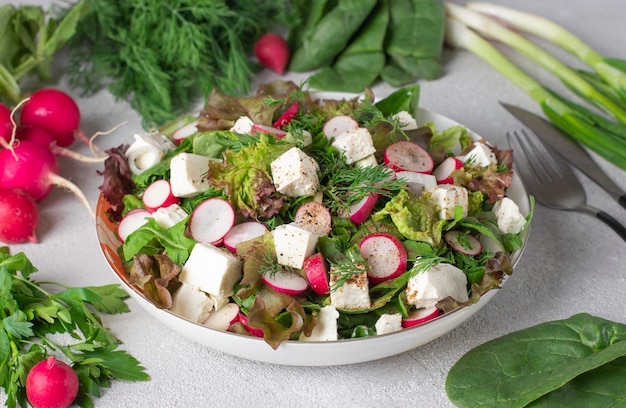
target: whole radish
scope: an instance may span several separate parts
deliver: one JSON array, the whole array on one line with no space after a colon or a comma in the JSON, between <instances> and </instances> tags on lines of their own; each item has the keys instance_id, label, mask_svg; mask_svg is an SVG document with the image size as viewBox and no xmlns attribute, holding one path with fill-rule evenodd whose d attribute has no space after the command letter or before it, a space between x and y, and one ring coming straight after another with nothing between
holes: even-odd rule
<instances>
[{"instance_id":1,"label":"whole radish","mask_svg":"<svg viewBox=\"0 0 626 408\"><path fill-rule=\"evenodd\" d=\"M7 147L9 142L11 141L14 126L11 120L11 116L12 112L10 108L4 104L0 103L0 147Z\"/></svg>"},{"instance_id":2,"label":"whole radish","mask_svg":"<svg viewBox=\"0 0 626 408\"><path fill-rule=\"evenodd\" d=\"M0 241L9 244L15 244L27 242L37 242L35 231L39 222L39 214L37 206L33 198L28 194L21 190L12 188L0 188Z\"/></svg>"},{"instance_id":3,"label":"whole radish","mask_svg":"<svg viewBox=\"0 0 626 408\"><path fill-rule=\"evenodd\" d=\"M79 382L77 375L70 366L50 356L46 359L36 364L29 372L26 379L26 394L29 401L35 408L65 408L70 406L78 394Z\"/></svg>"},{"instance_id":4,"label":"whole radish","mask_svg":"<svg viewBox=\"0 0 626 408\"><path fill-rule=\"evenodd\" d=\"M287 65L290 56L288 46L284 38L277 34L273 33L267 33L260 37L255 44L254 52L260 63L273 70L279 74L283 74L284 70Z\"/></svg>"},{"instance_id":5,"label":"whole radish","mask_svg":"<svg viewBox=\"0 0 626 408\"><path fill-rule=\"evenodd\" d=\"M20 122L22 126L38 126L48 131L55 139L60 147L66 147L72 144L79 133L79 129L81 117L79 108L75 101L67 94L59 90L50 88L45 88L34 92L24 104L21 111L20 118Z\"/></svg>"},{"instance_id":6,"label":"whole radish","mask_svg":"<svg viewBox=\"0 0 626 408\"><path fill-rule=\"evenodd\" d=\"M16 132L16 138L21 141L27 141L39 144L45 147L50 148L50 146L54 144L55 138L46 130L40 127L36 126L19 126Z\"/></svg>"}]
</instances>

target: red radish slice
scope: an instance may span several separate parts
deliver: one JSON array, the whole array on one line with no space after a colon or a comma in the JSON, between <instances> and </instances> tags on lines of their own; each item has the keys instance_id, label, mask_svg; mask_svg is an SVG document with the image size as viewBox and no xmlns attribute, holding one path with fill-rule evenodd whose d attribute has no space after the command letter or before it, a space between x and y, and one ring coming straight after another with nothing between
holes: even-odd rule
<instances>
[{"instance_id":1,"label":"red radish slice","mask_svg":"<svg viewBox=\"0 0 626 408\"><path fill-rule=\"evenodd\" d=\"M355 225L359 225L367 220L375 206L378 199L379 195L375 194L371 194L363 198L359 203L358 203L349 207L349 218Z\"/></svg>"},{"instance_id":2,"label":"red radish slice","mask_svg":"<svg viewBox=\"0 0 626 408\"><path fill-rule=\"evenodd\" d=\"M313 201L302 204L297 210L294 221L300 227L320 236L326 236L330 233L332 218L330 212L323 204Z\"/></svg>"},{"instance_id":3,"label":"red radish slice","mask_svg":"<svg viewBox=\"0 0 626 408\"><path fill-rule=\"evenodd\" d=\"M211 198L204 201L195 208L191 215L189 226L189 230L192 238L199 242L205 243L216 244L220 242L233 226L235 218L235 213L230 203L224 199L218 198Z\"/></svg>"},{"instance_id":4,"label":"red radish slice","mask_svg":"<svg viewBox=\"0 0 626 408\"><path fill-rule=\"evenodd\" d=\"M463 162L455 157L448 157L438 166L434 169L432 173L436 179L438 184L454 184L454 180L451 174L456 170L463 168Z\"/></svg>"},{"instance_id":5,"label":"red radish slice","mask_svg":"<svg viewBox=\"0 0 626 408\"><path fill-rule=\"evenodd\" d=\"M254 221L249 221L238 224L232 227L230 231L224 236L224 246L232 252L236 252L237 244L247 241L260 236L264 235L267 230L266 226L264 224Z\"/></svg>"},{"instance_id":6,"label":"red radish slice","mask_svg":"<svg viewBox=\"0 0 626 408\"><path fill-rule=\"evenodd\" d=\"M355 131L360 127L357 121L351 117L346 115L340 115L331 118L325 123L322 130L328 139L331 139L347 131Z\"/></svg>"},{"instance_id":7,"label":"red radish slice","mask_svg":"<svg viewBox=\"0 0 626 408\"><path fill-rule=\"evenodd\" d=\"M118 225L117 234L121 241L124 242L130 234L138 229L147 222L147 219L151 217L151 213L147 210L143 209L135 209L128 212L123 218Z\"/></svg>"},{"instance_id":8,"label":"red radish slice","mask_svg":"<svg viewBox=\"0 0 626 408\"><path fill-rule=\"evenodd\" d=\"M325 259L321 253L317 253L304 260L303 268L310 285L314 292L319 295L327 295L330 291L328 272L328 265Z\"/></svg>"},{"instance_id":9,"label":"red radish slice","mask_svg":"<svg viewBox=\"0 0 626 408\"><path fill-rule=\"evenodd\" d=\"M172 140L177 143L180 143L184 139L196 133L197 131L197 125L198 121L195 121L183 126L177 130L172 134Z\"/></svg>"},{"instance_id":10,"label":"red radish slice","mask_svg":"<svg viewBox=\"0 0 626 408\"><path fill-rule=\"evenodd\" d=\"M395 171L412 171L420 173L430 174L433 170L434 164L433 160L429 153L418 144L410 141L400 141L388 146L384 153L384 163Z\"/></svg>"},{"instance_id":11,"label":"red radish slice","mask_svg":"<svg viewBox=\"0 0 626 408\"><path fill-rule=\"evenodd\" d=\"M287 133L286 131L274 127L257 124L253 124L252 127L251 132L253 133L257 132L258 133L263 133L274 136L279 139L281 139L285 137Z\"/></svg>"},{"instance_id":12,"label":"red radish slice","mask_svg":"<svg viewBox=\"0 0 626 408\"><path fill-rule=\"evenodd\" d=\"M212 312L209 316L202 324L207 327L214 329L223 331L227 331L231 324L239 321L239 316L240 310L239 306L235 303L228 303L219 309Z\"/></svg>"},{"instance_id":13,"label":"red radish slice","mask_svg":"<svg viewBox=\"0 0 626 408\"><path fill-rule=\"evenodd\" d=\"M471 235L469 235L459 231L447 231L444 235L444 239L449 246L454 250L461 253L472 256L478 256L482 251L482 245L478 239Z\"/></svg>"},{"instance_id":14,"label":"red radish slice","mask_svg":"<svg viewBox=\"0 0 626 408\"><path fill-rule=\"evenodd\" d=\"M289 107L276 121L273 125L273 127L278 129L282 129L290 123L292 119L298 116L299 110L299 104L300 103L296 102Z\"/></svg>"},{"instance_id":15,"label":"red radish slice","mask_svg":"<svg viewBox=\"0 0 626 408\"><path fill-rule=\"evenodd\" d=\"M160 208L169 206L180 202L180 198L173 195L169 181L161 179L150 184L145 190L142 196L142 201L145 207L151 212L153 212Z\"/></svg>"},{"instance_id":16,"label":"red radish slice","mask_svg":"<svg viewBox=\"0 0 626 408\"><path fill-rule=\"evenodd\" d=\"M407 255L403 244L398 238L391 234L387 233L372 233L363 238L359 245L362 254L370 267L368 271L368 280L374 285L399 276L406 271L407 261Z\"/></svg>"},{"instance_id":17,"label":"red radish slice","mask_svg":"<svg viewBox=\"0 0 626 408\"><path fill-rule=\"evenodd\" d=\"M263 338L264 337L264 333L262 329L252 327L249 323L247 318L241 311L238 316L238 320L251 335L254 336Z\"/></svg>"},{"instance_id":18,"label":"red radish slice","mask_svg":"<svg viewBox=\"0 0 626 408\"><path fill-rule=\"evenodd\" d=\"M417 309L410 313L408 317L404 318L401 323L403 328L407 328L422 324L439 316L442 312L435 306L430 307Z\"/></svg>"},{"instance_id":19,"label":"red radish slice","mask_svg":"<svg viewBox=\"0 0 626 408\"><path fill-rule=\"evenodd\" d=\"M284 272L270 273L266 273L261 276L261 278L265 284L278 292L294 296L304 293L308 288L308 282L304 278L297 274L292 272L282 271Z\"/></svg>"}]
</instances>

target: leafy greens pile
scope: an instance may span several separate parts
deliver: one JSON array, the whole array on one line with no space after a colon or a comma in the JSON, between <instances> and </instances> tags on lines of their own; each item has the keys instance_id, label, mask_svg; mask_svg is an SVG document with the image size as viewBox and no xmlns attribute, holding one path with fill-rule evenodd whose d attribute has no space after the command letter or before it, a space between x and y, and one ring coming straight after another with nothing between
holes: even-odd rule
<instances>
[{"instance_id":1,"label":"leafy greens pile","mask_svg":"<svg viewBox=\"0 0 626 408\"><path fill-rule=\"evenodd\" d=\"M111 314L129 312L124 300L129 295L117 285L109 285L98 287L73 288L51 283L36 283L29 277L37 270L23 252L11 256L7 247L1 247L0 254L0 382L7 395L6 407L27 406L25 388L26 376L31 368L51 354L61 353L69 360L79 379L79 391L75 403L83 407L93 406L90 396L100 397L100 387L110 387L112 380L142 381L150 379L136 359L124 351L117 349L120 342L102 323L96 312ZM48 292L42 285L60 286L62 290L57 293ZM61 344L59 334L72 339L68 344Z\"/></svg>"},{"instance_id":2,"label":"leafy greens pile","mask_svg":"<svg viewBox=\"0 0 626 408\"><path fill-rule=\"evenodd\" d=\"M446 392L451 401L458 407L499 407L576 406L586 407L599 406L607 407L622 406L626 397L624 382L626 375L626 325L586 314L576 314L567 319L548 322L502 336L481 345L466 353L449 371L446 382Z\"/></svg>"}]
</instances>

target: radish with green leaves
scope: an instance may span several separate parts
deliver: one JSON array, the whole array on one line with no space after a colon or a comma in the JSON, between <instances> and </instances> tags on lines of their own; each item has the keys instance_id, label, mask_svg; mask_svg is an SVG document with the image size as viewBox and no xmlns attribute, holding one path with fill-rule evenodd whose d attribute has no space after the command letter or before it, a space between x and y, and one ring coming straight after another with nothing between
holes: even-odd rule
<instances>
[{"instance_id":1,"label":"radish with green leaves","mask_svg":"<svg viewBox=\"0 0 626 408\"><path fill-rule=\"evenodd\" d=\"M35 235L35 231L39 222L39 214L37 206L33 198L28 194L21 190L13 188L0 188L0 241L9 244L15 244L27 242L36 243L37 239Z\"/></svg>"},{"instance_id":2,"label":"radish with green leaves","mask_svg":"<svg viewBox=\"0 0 626 408\"><path fill-rule=\"evenodd\" d=\"M51 356L46 359L41 361L33 366L26 378L26 394L29 401L35 408L65 408L70 406L78 394L79 384L78 376L70 366L63 362L58 361L55 357Z\"/></svg>"}]
</instances>

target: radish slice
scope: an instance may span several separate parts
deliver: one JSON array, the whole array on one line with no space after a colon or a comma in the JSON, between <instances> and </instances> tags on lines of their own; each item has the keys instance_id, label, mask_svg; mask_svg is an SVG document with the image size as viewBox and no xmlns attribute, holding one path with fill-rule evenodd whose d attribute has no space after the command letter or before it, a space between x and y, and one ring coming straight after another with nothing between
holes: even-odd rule
<instances>
[{"instance_id":1,"label":"radish slice","mask_svg":"<svg viewBox=\"0 0 626 408\"><path fill-rule=\"evenodd\" d=\"M434 164L433 160L429 153L418 144L410 141L400 141L388 146L384 153L384 163L395 171L412 171L420 173L430 174L433 170Z\"/></svg>"},{"instance_id":2,"label":"radish slice","mask_svg":"<svg viewBox=\"0 0 626 408\"><path fill-rule=\"evenodd\" d=\"M360 127L357 121L351 117L346 115L340 115L331 118L325 123L322 130L328 139L331 139L345 132L351 131L355 131Z\"/></svg>"},{"instance_id":3,"label":"radish slice","mask_svg":"<svg viewBox=\"0 0 626 408\"><path fill-rule=\"evenodd\" d=\"M180 143L184 139L196 133L197 131L197 125L198 121L195 121L183 126L177 130L172 134L172 140L177 143Z\"/></svg>"},{"instance_id":4,"label":"radish slice","mask_svg":"<svg viewBox=\"0 0 626 408\"><path fill-rule=\"evenodd\" d=\"M327 262L321 253L317 253L304 260L303 267L310 286L317 295L327 295L330 291Z\"/></svg>"},{"instance_id":5,"label":"radish slice","mask_svg":"<svg viewBox=\"0 0 626 408\"><path fill-rule=\"evenodd\" d=\"M432 173L436 179L438 184L454 184L454 179L451 174L456 170L463 168L463 162L455 157L447 157Z\"/></svg>"},{"instance_id":6,"label":"radish slice","mask_svg":"<svg viewBox=\"0 0 626 408\"><path fill-rule=\"evenodd\" d=\"M254 133L263 133L274 136L279 139L281 139L285 137L287 133L287 132L281 129L274 127L257 124L253 124L252 127L251 132Z\"/></svg>"},{"instance_id":7,"label":"radish slice","mask_svg":"<svg viewBox=\"0 0 626 408\"><path fill-rule=\"evenodd\" d=\"M228 303L217 310L212 312L209 316L202 324L207 327L214 329L223 331L227 331L230 325L238 321L239 319L240 307L235 303Z\"/></svg>"},{"instance_id":8,"label":"radish slice","mask_svg":"<svg viewBox=\"0 0 626 408\"><path fill-rule=\"evenodd\" d=\"M472 256L478 256L482 251L482 245L478 239L471 235L466 234L462 232L454 230L456 231L447 231L444 235L444 239L449 246L454 250L461 253Z\"/></svg>"},{"instance_id":9,"label":"radish slice","mask_svg":"<svg viewBox=\"0 0 626 408\"><path fill-rule=\"evenodd\" d=\"M403 243L394 235L387 233L373 233L364 237L361 241L359 245L362 254L370 267L368 271L368 280L374 285L399 276L406 271L407 261L407 255Z\"/></svg>"},{"instance_id":10,"label":"radish slice","mask_svg":"<svg viewBox=\"0 0 626 408\"><path fill-rule=\"evenodd\" d=\"M173 195L169 181L163 179L159 179L149 185L145 190L142 196L142 201L144 205L150 212L154 212L160 208L169 206L180 202L180 198Z\"/></svg>"},{"instance_id":11,"label":"radish slice","mask_svg":"<svg viewBox=\"0 0 626 408\"><path fill-rule=\"evenodd\" d=\"M297 274L292 272L282 271L284 272L270 273L264 273L261 278L265 284L278 292L294 296L304 293L308 287L308 282L304 278Z\"/></svg>"},{"instance_id":12,"label":"radish slice","mask_svg":"<svg viewBox=\"0 0 626 408\"><path fill-rule=\"evenodd\" d=\"M250 240L257 237L264 235L267 230L266 226L264 224L254 221L249 221L238 224L232 227L228 233L224 237L224 246L232 252L236 252L236 248L238 243Z\"/></svg>"},{"instance_id":13,"label":"radish slice","mask_svg":"<svg viewBox=\"0 0 626 408\"><path fill-rule=\"evenodd\" d=\"M143 209L135 209L128 212L119 223L117 230L117 234L121 241L124 242L130 234L138 229L147 222L147 219L151 217L151 213L147 210Z\"/></svg>"},{"instance_id":14,"label":"radish slice","mask_svg":"<svg viewBox=\"0 0 626 408\"><path fill-rule=\"evenodd\" d=\"M262 329L256 328L250 326L247 318L241 311L238 316L238 320L252 336L254 336L262 338L264 337L264 333Z\"/></svg>"},{"instance_id":15,"label":"radish slice","mask_svg":"<svg viewBox=\"0 0 626 408\"><path fill-rule=\"evenodd\" d=\"M418 195L422 193L425 188L433 188L437 186L437 182L435 176L428 174L418 173L410 171L400 171L395 173L396 179L401 179L405 180L409 189L413 192Z\"/></svg>"},{"instance_id":16,"label":"radish slice","mask_svg":"<svg viewBox=\"0 0 626 408\"><path fill-rule=\"evenodd\" d=\"M408 317L404 318L402 321L402 327L407 328L422 324L439 316L442 312L435 306L425 308L421 308L417 309L410 313Z\"/></svg>"},{"instance_id":17,"label":"radish slice","mask_svg":"<svg viewBox=\"0 0 626 408\"><path fill-rule=\"evenodd\" d=\"M366 221L374 208L378 199L379 195L377 194L370 194L362 199L359 203L349 207L349 218L356 226Z\"/></svg>"},{"instance_id":18,"label":"radish slice","mask_svg":"<svg viewBox=\"0 0 626 408\"><path fill-rule=\"evenodd\" d=\"M220 242L233 226L235 218L234 210L229 202L220 198L210 198L198 205L192 212L189 227L190 233L192 238L199 242L212 244Z\"/></svg>"},{"instance_id":19,"label":"radish slice","mask_svg":"<svg viewBox=\"0 0 626 408\"><path fill-rule=\"evenodd\" d=\"M302 204L297 211L294 220L295 223L302 228L307 230L320 236L326 236L330 233L332 217L329 211L323 204L313 201Z\"/></svg>"},{"instance_id":20,"label":"radish slice","mask_svg":"<svg viewBox=\"0 0 626 408\"><path fill-rule=\"evenodd\" d=\"M299 104L300 103L296 102L289 107L276 121L273 125L273 127L278 129L282 129L290 123L292 119L298 116L299 110Z\"/></svg>"}]
</instances>

